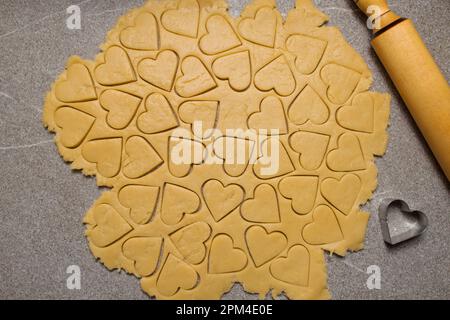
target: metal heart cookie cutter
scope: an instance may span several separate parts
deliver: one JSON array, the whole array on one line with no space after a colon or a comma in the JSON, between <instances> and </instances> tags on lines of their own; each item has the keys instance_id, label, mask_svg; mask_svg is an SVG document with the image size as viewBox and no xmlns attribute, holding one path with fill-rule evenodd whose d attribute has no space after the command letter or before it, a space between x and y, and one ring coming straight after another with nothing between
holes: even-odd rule
<instances>
[{"instance_id":1,"label":"metal heart cookie cutter","mask_svg":"<svg viewBox=\"0 0 450 320\"><path fill-rule=\"evenodd\" d=\"M379 208L379 216L383 238L386 243L393 245L395 245L399 243L419 236L425 232L428 226L428 218L423 212L415 210L411 210L407 203L400 199L384 199Z\"/></svg>"}]
</instances>

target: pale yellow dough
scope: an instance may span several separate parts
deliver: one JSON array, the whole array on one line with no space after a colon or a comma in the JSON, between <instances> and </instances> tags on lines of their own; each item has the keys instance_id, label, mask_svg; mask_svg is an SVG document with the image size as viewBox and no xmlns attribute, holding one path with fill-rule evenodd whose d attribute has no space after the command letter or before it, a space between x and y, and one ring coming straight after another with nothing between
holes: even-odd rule
<instances>
[{"instance_id":1,"label":"pale yellow dough","mask_svg":"<svg viewBox=\"0 0 450 320\"><path fill-rule=\"evenodd\" d=\"M361 57L350 47L336 28L323 26L328 18L313 6L311 0L298 0L284 23L273 0L254 0L236 20L228 15L226 2L219 0L151 0L143 6L120 18L118 23L109 33L100 53L94 61L71 57L66 70L56 81L46 99L44 121L49 130L55 132L59 151L72 168L96 176L98 185L113 188L103 194L86 214L87 236L92 253L109 269L121 269L138 277L145 292L160 299L218 299L236 283L241 283L246 291L264 296L270 292L274 296L284 293L291 299L329 299L324 251L342 255L362 248L369 214L358 209L370 198L377 184L374 157L383 155L386 147L390 96L367 91L372 81L371 74ZM204 149L237 137L223 137L210 142L200 141L207 129L278 129L281 142L279 170L268 176L262 174L260 164L249 163L251 154L246 154L246 162L238 164L202 164L204 159L196 159L190 164L175 164L168 153L179 138L170 136L177 127L191 130L195 120L202 120L204 131L188 137ZM252 148L254 141L246 140L245 144Z\"/></svg>"}]
</instances>

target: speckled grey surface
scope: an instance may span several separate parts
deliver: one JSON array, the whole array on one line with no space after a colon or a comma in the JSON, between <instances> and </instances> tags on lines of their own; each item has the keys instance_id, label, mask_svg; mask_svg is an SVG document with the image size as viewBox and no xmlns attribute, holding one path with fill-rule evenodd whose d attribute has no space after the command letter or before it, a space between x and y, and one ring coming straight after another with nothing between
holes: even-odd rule
<instances>
[{"instance_id":1,"label":"speckled grey surface","mask_svg":"<svg viewBox=\"0 0 450 320\"><path fill-rule=\"evenodd\" d=\"M94 180L72 172L59 156L52 140L53 136L45 131L40 121L43 98L53 80L63 69L67 58L74 53L90 59L94 56L108 29L112 27L119 16L130 8L141 4L144 0L1 0L0 5L0 299L147 299L140 289L137 279L117 272L108 272L89 252L83 233L82 216L100 194ZM437 166L402 102L370 48L368 31L360 14L350 0L316 0L317 5L331 17L331 24L340 27L347 39L364 57L374 74L374 90L391 93L393 97L389 147L385 157L377 160L379 171L379 186L374 198L366 207L372 214L366 238L366 249L343 258L328 257L329 286L334 299L426 298L450 299L450 208L449 185ZM450 74L450 2L446 0L391 0L392 8L402 15L413 19L447 78ZM399 197L407 201L412 207L427 212L430 222L429 231L423 236L394 248L384 245L376 212L379 202L386 197ZM82 10L82 31L71 31L66 28L66 7L78 3ZM70 291L66 287L66 268L70 265L80 265L82 276L81 290ZM381 290L368 290L366 268L371 265L378 265L381 270ZM243 292L237 285L225 298L250 299L256 297ZM292 0L278 0L280 11L285 13L294 5ZM237 15L247 1L232 0L232 13Z\"/></svg>"}]
</instances>

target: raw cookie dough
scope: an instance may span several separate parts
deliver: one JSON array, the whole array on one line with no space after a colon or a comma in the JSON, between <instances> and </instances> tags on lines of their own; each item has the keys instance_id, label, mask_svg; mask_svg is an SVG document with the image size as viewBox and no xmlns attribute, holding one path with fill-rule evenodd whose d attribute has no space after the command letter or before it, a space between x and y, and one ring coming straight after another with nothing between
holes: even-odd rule
<instances>
[{"instance_id":1,"label":"raw cookie dough","mask_svg":"<svg viewBox=\"0 0 450 320\"><path fill-rule=\"evenodd\" d=\"M361 57L350 47L336 28L323 26L328 17L316 9L310 0L299 0L284 23L272 0L254 0L236 20L228 15L226 2L206 0L151 1L120 18L118 23L109 33L100 53L93 62L75 56L69 59L66 70L56 81L46 99L44 121L50 131L56 132L56 142L63 159L71 163L71 168L96 177L98 185L109 187L86 214L87 236L92 253L109 269L121 269L138 277L145 292L160 299L218 299L236 283L241 283L247 292L259 294L262 299L269 291L275 297L282 293L293 299L326 299L330 297L327 287L324 251L342 255L362 248L369 214L358 209L370 198L377 184L374 157L383 155L386 147L390 98L386 95L368 91L372 81L371 74ZM277 129L280 143L278 171L263 175L264 144L270 143L234 136L208 137L208 129L240 129ZM240 163L204 163L208 150L221 154L215 147L228 141L245 143L249 151ZM183 139L204 150L189 163L176 163L170 151ZM192 134L188 137L178 137L172 133L182 127ZM195 120L203 122L203 131L193 133ZM256 163L249 161L255 156L259 159Z\"/></svg>"}]
</instances>

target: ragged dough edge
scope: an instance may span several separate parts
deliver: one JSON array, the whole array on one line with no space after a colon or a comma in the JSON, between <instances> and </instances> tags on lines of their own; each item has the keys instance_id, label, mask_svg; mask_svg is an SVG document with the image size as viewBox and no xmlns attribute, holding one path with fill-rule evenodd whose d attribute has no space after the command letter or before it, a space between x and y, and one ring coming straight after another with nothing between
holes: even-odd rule
<instances>
[{"instance_id":1,"label":"ragged dough edge","mask_svg":"<svg viewBox=\"0 0 450 320\"><path fill-rule=\"evenodd\" d=\"M123 271L128 274L140 278L140 277L135 268L133 261L124 256L121 250L118 255L115 248L121 247L128 239L139 235L133 234L133 230L116 240L112 245L102 248L94 245L92 241L88 241L89 247L95 258L99 261L110 271L116 270L120 272ZM128 211L119 203L117 195L120 189L115 187L110 190L102 192L101 196L97 199L91 207L86 213L83 222L87 227L84 235L89 239L89 233L97 226L94 218L94 208L99 205L107 203L106 204L112 205L117 212L123 219L128 221L127 217Z\"/></svg>"},{"instance_id":2,"label":"ragged dough edge","mask_svg":"<svg viewBox=\"0 0 450 320\"><path fill-rule=\"evenodd\" d=\"M304 299L311 298L326 299L330 298L326 285L327 272L322 250L344 256L347 251L357 251L362 249L369 214L365 212L359 212L365 222L356 234L354 240L347 244L345 249L326 247L319 249L316 257L317 261L321 261L321 267L317 268L318 276L325 285L317 292L298 295L298 289L291 289L284 283L280 285L287 288L283 291L258 286L253 282L242 282L231 276L229 283L223 282L222 286L213 295L218 298L231 289L234 282L241 282L248 293L258 293L262 299L269 291L275 297L284 292L292 298ZM372 82L372 76L367 66L358 53L347 43L338 29L334 27L327 27L321 26L328 21L328 17L317 9L310 0L297 0L296 10L291 10L284 25L285 29L292 28L290 32L303 31L295 29L300 25L293 22L295 16L301 8L306 12L305 16L313 16L301 27L309 30L317 27L335 32L339 45L344 45L354 51L354 58L359 59L365 67L363 81L360 85L359 90L364 91L368 89ZM81 170L85 176L96 176L96 166L88 163L81 157L79 148L74 150L69 150L61 145L58 127L54 124L53 114L57 107L65 104L58 102L54 94L55 81L45 100L45 110L43 116L44 125L51 131L56 133L55 142L64 161L71 163L72 170ZM109 39L115 36L123 27L128 26L131 20L139 13L152 8L157 5L154 1L149 1L143 7L134 9L119 19L117 24L108 34L106 42L99 47L103 50L92 61L84 60L76 56L69 59L68 65L80 62L86 65L92 74L94 65L103 58L104 52L109 46ZM113 263L99 258L102 263L110 270L117 269L124 269L127 273L137 275L133 266L129 265L129 260L123 256ZM376 175L377 171L371 159L373 167L370 172L374 176L369 186L365 183L366 188L361 192L363 196L359 203L359 207L365 203L372 197L377 185ZM271 0L256 0L247 6L240 17L244 17L246 12L252 12L253 5L256 9L263 5L275 6L275 2ZM110 179L97 175L97 183L99 186L114 187L116 179ZM149 288L148 280L154 286L149 278L143 278L140 283L147 288L146 292L151 295L162 299L166 298ZM216 9L227 10L227 5L225 1L200 1L204 10L206 4L216 4ZM384 154L387 144L387 133L385 138L375 154L379 156ZM157 4L172 8L174 1L164 1ZM98 248L89 243L91 249L95 256L102 256L96 254ZM177 295L176 299L196 298L188 295ZM90 209L86 215L85 222L92 225L89 216ZM385 104L388 108L390 98L385 94ZM58 81L66 76L66 70L58 77ZM93 207L101 202L103 195L95 203Z\"/></svg>"},{"instance_id":3,"label":"ragged dough edge","mask_svg":"<svg viewBox=\"0 0 450 320\"><path fill-rule=\"evenodd\" d=\"M298 19L303 17L296 9L289 12L284 26L288 34L307 32L313 30L324 34L328 32L333 34L334 47L344 47L353 53L343 58L350 60L355 59L362 69L360 70L362 77L355 91L360 93L368 91L372 85L373 81L372 73L360 54L347 41L341 32L337 27L323 25L328 21L328 17L317 9L311 0L296 0L296 8L303 8L300 12L308 12L314 15L316 20L305 26L298 23ZM357 200L357 208L360 208L372 199L373 195L378 185L377 177L378 173L374 157L380 157L384 155L387 149L388 139L387 129L389 125L390 108L391 98L390 94L384 94L376 92L369 92L377 98L377 104L376 109L380 113L379 120L381 127L377 128L377 133L382 135L376 140L377 144L371 151L369 159L366 159L368 178L363 182L363 187ZM355 252L363 249L367 225L371 214L359 210L350 214L354 215L358 215L359 225L351 235L351 239L347 239L347 234L345 240L336 244L325 245L320 247L331 255L336 254L340 256L344 256L349 252Z\"/></svg>"},{"instance_id":4,"label":"ragged dough edge","mask_svg":"<svg viewBox=\"0 0 450 320\"><path fill-rule=\"evenodd\" d=\"M359 201L358 208L360 208L372 200L374 192L377 190L378 184L378 169L376 165L376 160L384 155L386 152L388 144L388 135L387 131L390 124L390 112L391 98L390 94L374 93L373 94L378 97L376 104L376 112L379 112L380 116L380 120L378 123L382 125L377 130L382 137L377 139L377 145L372 152L374 157L369 160L370 170L371 177L367 180L371 183L363 183L364 188L361 192L363 196ZM364 249L364 244L367 225L371 214L360 210L361 218L364 222L364 229L362 226L359 231L355 229L354 239L353 243L350 243L346 251L334 252L341 256L346 256L347 251L356 252ZM330 251L331 255L334 251Z\"/></svg>"}]
</instances>

